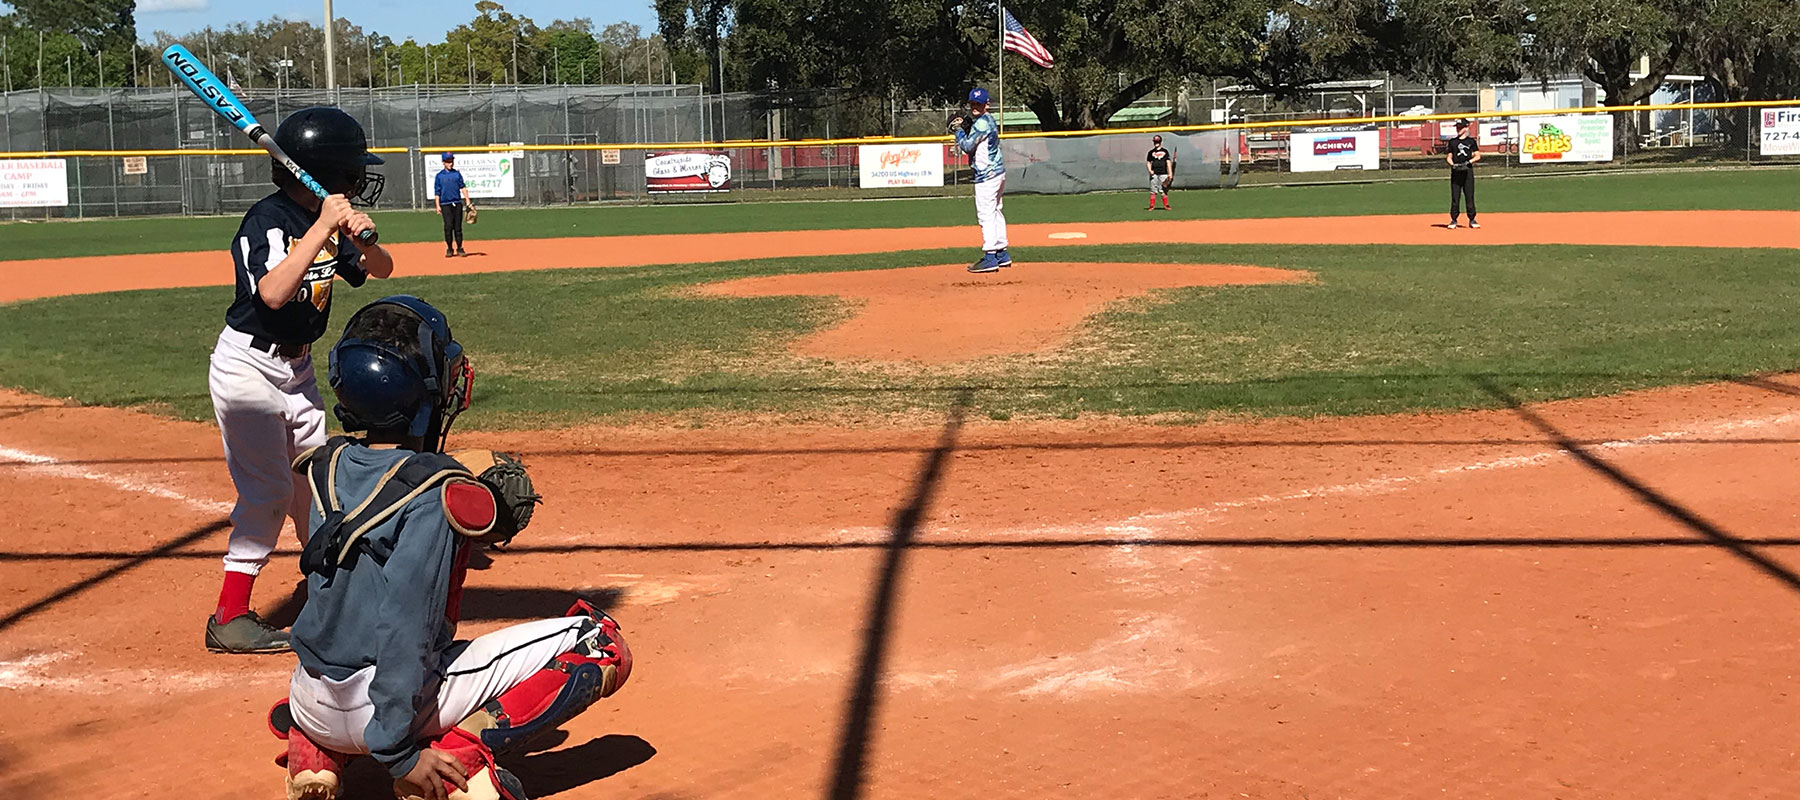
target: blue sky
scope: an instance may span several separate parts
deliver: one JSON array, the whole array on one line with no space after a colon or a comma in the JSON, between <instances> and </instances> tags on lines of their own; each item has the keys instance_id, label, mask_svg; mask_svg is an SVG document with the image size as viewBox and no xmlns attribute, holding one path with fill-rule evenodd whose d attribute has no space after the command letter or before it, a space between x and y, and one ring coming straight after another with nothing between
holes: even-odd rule
<instances>
[{"instance_id":1,"label":"blue sky","mask_svg":"<svg viewBox=\"0 0 1800 800\"><path fill-rule=\"evenodd\" d=\"M253 22L274 16L323 20L323 0L268 0L251 4L229 0L138 0L136 18L140 39L148 42L157 29L177 34L209 26L220 27L239 21ZM448 30L474 17L474 0L334 0L334 15L401 41L410 36L421 41L439 40ZM655 13L649 0L500 0L508 12L529 17L541 25L560 18L589 17L598 29L621 20L641 25L648 31L655 27Z\"/></svg>"}]
</instances>

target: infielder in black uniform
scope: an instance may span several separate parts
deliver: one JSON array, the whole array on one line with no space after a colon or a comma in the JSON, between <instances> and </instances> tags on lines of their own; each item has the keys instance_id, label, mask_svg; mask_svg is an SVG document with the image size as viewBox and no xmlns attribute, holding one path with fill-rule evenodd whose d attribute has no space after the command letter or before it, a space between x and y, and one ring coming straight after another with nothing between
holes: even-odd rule
<instances>
[{"instance_id":1,"label":"infielder in black uniform","mask_svg":"<svg viewBox=\"0 0 1800 800\"><path fill-rule=\"evenodd\" d=\"M1150 202L1147 210L1155 210L1157 202L1157 197L1161 197L1163 209L1169 210L1168 191L1171 183L1176 158L1174 152L1163 147L1161 135L1154 135L1152 141L1153 146L1148 152L1146 160L1150 183Z\"/></svg>"},{"instance_id":2,"label":"infielder in black uniform","mask_svg":"<svg viewBox=\"0 0 1800 800\"><path fill-rule=\"evenodd\" d=\"M1458 227L1461 201L1467 197L1469 228L1479 228L1475 198L1473 166L1481 160L1478 142L1469 132L1470 121L1466 119L1456 121L1457 136L1450 140L1446 161L1451 168L1451 204L1450 209L1451 221L1448 227L1453 229Z\"/></svg>"}]
</instances>

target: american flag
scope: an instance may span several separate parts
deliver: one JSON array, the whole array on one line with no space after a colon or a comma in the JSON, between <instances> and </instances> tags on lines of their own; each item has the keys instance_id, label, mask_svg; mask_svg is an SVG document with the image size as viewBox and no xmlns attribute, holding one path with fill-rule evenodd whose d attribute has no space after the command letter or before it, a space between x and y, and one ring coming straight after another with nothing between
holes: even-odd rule
<instances>
[{"instance_id":1,"label":"american flag","mask_svg":"<svg viewBox=\"0 0 1800 800\"><path fill-rule=\"evenodd\" d=\"M1041 67L1052 68L1054 64L1053 57L1016 19L1010 12L1002 8L1004 23L1003 45L1005 49L1018 53Z\"/></svg>"}]
</instances>

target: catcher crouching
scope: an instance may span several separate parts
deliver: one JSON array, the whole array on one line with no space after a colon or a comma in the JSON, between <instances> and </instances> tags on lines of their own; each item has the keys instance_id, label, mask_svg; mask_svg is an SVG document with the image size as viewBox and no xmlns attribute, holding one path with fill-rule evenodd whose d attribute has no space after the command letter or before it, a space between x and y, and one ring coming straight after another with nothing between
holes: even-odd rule
<instances>
[{"instance_id":1,"label":"catcher crouching","mask_svg":"<svg viewBox=\"0 0 1800 800\"><path fill-rule=\"evenodd\" d=\"M445 433L469 399L473 371L441 312L413 296L392 296L358 310L331 353L329 383L339 398L335 411L347 431L363 431L363 439L339 437L301 455L293 467L312 487L311 533L300 559L310 595L291 633L299 664L291 677L289 695L270 712L270 728L289 745L277 762L287 768L287 798L335 799L346 762L366 754L388 769L398 798L524 800L518 781L496 762L620 689L631 672L632 656L612 617L578 600L565 617L519 624L470 640L455 639L464 574L472 547L505 542L527 524L538 497L518 460L485 451L444 454Z\"/></svg>"}]
</instances>

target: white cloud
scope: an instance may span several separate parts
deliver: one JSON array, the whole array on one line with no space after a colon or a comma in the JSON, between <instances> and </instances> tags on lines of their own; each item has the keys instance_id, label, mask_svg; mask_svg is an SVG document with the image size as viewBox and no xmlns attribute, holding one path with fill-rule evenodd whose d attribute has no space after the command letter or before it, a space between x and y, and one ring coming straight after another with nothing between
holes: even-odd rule
<instances>
[{"instance_id":1,"label":"white cloud","mask_svg":"<svg viewBox=\"0 0 1800 800\"><path fill-rule=\"evenodd\" d=\"M206 10L209 6L211 0L142 0L137 5L137 12L144 13L188 11L197 11Z\"/></svg>"}]
</instances>

